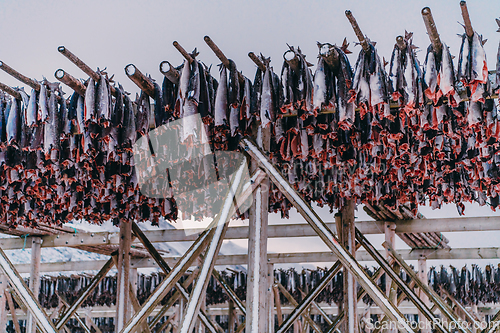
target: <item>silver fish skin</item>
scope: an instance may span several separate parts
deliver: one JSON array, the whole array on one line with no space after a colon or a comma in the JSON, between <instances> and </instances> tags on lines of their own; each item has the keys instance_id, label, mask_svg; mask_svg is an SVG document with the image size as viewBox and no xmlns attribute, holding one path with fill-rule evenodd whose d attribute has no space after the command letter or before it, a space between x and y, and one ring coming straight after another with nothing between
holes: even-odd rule
<instances>
[{"instance_id":1,"label":"silver fish skin","mask_svg":"<svg viewBox=\"0 0 500 333\"><path fill-rule=\"evenodd\" d=\"M59 130L59 126L57 104L56 97L55 93L52 92L48 102L49 116L48 120L44 126L44 153L48 158L53 150L57 149L58 145L59 135L58 136Z\"/></svg>"},{"instance_id":2,"label":"silver fish skin","mask_svg":"<svg viewBox=\"0 0 500 333\"><path fill-rule=\"evenodd\" d=\"M484 49L483 44L477 32L474 33L472 40L472 54L471 75L471 79L480 83L486 83L488 78L488 70L487 65L486 54Z\"/></svg>"},{"instance_id":3,"label":"silver fish skin","mask_svg":"<svg viewBox=\"0 0 500 333\"><path fill-rule=\"evenodd\" d=\"M21 134L21 116L20 112L19 101L13 99L12 104L8 117L6 129L7 137L7 145L15 145L19 144L19 138Z\"/></svg>"},{"instance_id":4,"label":"silver fish skin","mask_svg":"<svg viewBox=\"0 0 500 333\"><path fill-rule=\"evenodd\" d=\"M91 77L89 80L85 95L85 99L84 118L85 122L95 122L96 118L95 112L96 100L96 93L95 82Z\"/></svg>"},{"instance_id":5,"label":"silver fish skin","mask_svg":"<svg viewBox=\"0 0 500 333\"><path fill-rule=\"evenodd\" d=\"M110 98L109 94L108 85L105 77L101 73L99 82L97 86L97 102L96 104L98 113L99 121L104 127L108 127L110 123L111 115L111 111Z\"/></svg>"},{"instance_id":6,"label":"silver fish skin","mask_svg":"<svg viewBox=\"0 0 500 333\"><path fill-rule=\"evenodd\" d=\"M439 87L443 95L445 96L453 92L454 90L455 79L454 72L453 64L449 50L446 44L443 43L442 58L442 62L440 72L438 77L439 81Z\"/></svg>"},{"instance_id":7,"label":"silver fish skin","mask_svg":"<svg viewBox=\"0 0 500 333\"><path fill-rule=\"evenodd\" d=\"M31 92L29 101L28 106L26 110L26 125L30 127L33 127L37 125L38 117L37 95L36 89L32 89Z\"/></svg>"},{"instance_id":8,"label":"silver fish skin","mask_svg":"<svg viewBox=\"0 0 500 333\"><path fill-rule=\"evenodd\" d=\"M198 61L194 60L191 65L193 68L191 71L189 81L187 96L187 98L193 100L196 104L199 103L200 99L200 77L199 66Z\"/></svg>"},{"instance_id":9,"label":"silver fish skin","mask_svg":"<svg viewBox=\"0 0 500 333\"><path fill-rule=\"evenodd\" d=\"M188 61L184 59L184 63L183 67L179 84L179 94L182 100L186 100L187 98L189 87L189 83L191 75L191 67Z\"/></svg>"},{"instance_id":10,"label":"silver fish skin","mask_svg":"<svg viewBox=\"0 0 500 333\"><path fill-rule=\"evenodd\" d=\"M384 102L387 98L387 97L384 91L385 83L383 80L383 75L382 71L383 69L378 55L376 55L376 65L375 72L370 75L369 83L370 87L370 102L372 106L374 106Z\"/></svg>"},{"instance_id":11,"label":"silver fish skin","mask_svg":"<svg viewBox=\"0 0 500 333\"><path fill-rule=\"evenodd\" d=\"M61 100L59 110L59 114L61 118L60 129L65 138L69 138L71 134L71 122L68 117L68 111L66 101L63 97Z\"/></svg>"},{"instance_id":12,"label":"silver fish skin","mask_svg":"<svg viewBox=\"0 0 500 333\"><path fill-rule=\"evenodd\" d=\"M251 96L251 84L249 79L245 77L245 82L243 96L240 111L240 119L247 119L247 120L251 118L250 110Z\"/></svg>"},{"instance_id":13,"label":"silver fish skin","mask_svg":"<svg viewBox=\"0 0 500 333\"><path fill-rule=\"evenodd\" d=\"M231 137L232 136L234 137L239 128L240 111L240 107L239 106L235 107L234 106L230 106L230 115L229 120Z\"/></svg>"},{"instance_id":14,"label":"silver fish skin","mask_svg":"<svg viewBox=\"0 0 500 333\"><path fill-rule=\"evenodd\" d=\"M437 84L437 71L435 63L435 59L434 52L430 51L429 51L427 55L426 61L424 67L424 81L427 87L428 87L426 90L426 94L433 94L436 92Z\"/></svg>"},{"instance_id":15,"label":"silver fish skin","mask_svg":"<svg viewBox=\"0 0 500 333\"><path fill-rule=\"evenodd\" d=\"M85 102L83 97L79 96L77 103L76 113L77 119L76 125L77 129L77 134L83 134L85 130Z\"/></svg>"},{"instance_id":16,"label":"silver fish skin","mask_svg":"<svg viewBox=\"0 0 500 333\"><path fill-rule=\"evenodd\" d=\"M470 54L470 45L469 40L466 34L465 33L462 37L462 43L459 58L457 74L457 79L459 80L468 81L470 78L469 58Z\"/></svg>"},{"instance_id":17,"label":"silver fish skin","mask_svg":"<svg viewBox=\"0 0 500 333\"><path fill-rule=\"evenodd\" d=\"M122 143L130 148L135 143L137 138L135 118L135 112L134 107L132 102L128 96L124 96L124 118L122 130Z\"/></svg>"},{"instance_id":18,"label":"silver fish skin","mask_svg":"<svg viewBox=\"0 0 500 333\"><path fill-rule=\"evenodd\" d=\"M417 88L417 74L416 70L412 61L412 51L409 46L407 49L407 63L404 72L405 85L404 89L407 94L407 99L406 103L413 107L416 105L416 98L418 93Z\"/></svg>"},{"instance_id":19,"label":"silver fish skin","mask_svg":"<svg viewBox=\"0 0 500 333\"><path fill-rule=\"evenodd\" d=\"M216 126L221 126L228 125L227 117L228 101L228 94L227 75L227 71L225 67L221 67L221 72L219 84L217 90L215 101L215 107L214 111L215 115L214 124Z\"/></svg>"},{"instance_id":20,"label":"silver fish skin","mask_svg":"<svg viewBox=\"0 0 500 333\"><path fill-rule=\"evenodd\" d=\"M40 119L41 123L45 123L48 119L49 115L48 106L48 97L47 88L46 86L43 82L41 85L39 96Z\"/></svg>"},{"instance_id":21,"label":"silver fish skin","mask_svg":"<svg viewBox=\"0 0 500 333\"><path fill-rule=\"evenodd\" d=\"M274 119L274 115L272 95L271 78L271 71L269 67L267 67L265 72L263 81L262 90L260 109L260 118L262 126L265 127L269 126Z\"/></svg>"},{"instance_id":22,"label":"silver fish skin","mask_svg":"<svg viewBox=\"0 0 500 333\"><path fill-rule=\"evenodd\" d=\"M326 102L327 93L326 84L325 66L323 57L320 57L318 63L314 76L313 104L313 108L319 111Z\"/></svg>"}]
</instances>

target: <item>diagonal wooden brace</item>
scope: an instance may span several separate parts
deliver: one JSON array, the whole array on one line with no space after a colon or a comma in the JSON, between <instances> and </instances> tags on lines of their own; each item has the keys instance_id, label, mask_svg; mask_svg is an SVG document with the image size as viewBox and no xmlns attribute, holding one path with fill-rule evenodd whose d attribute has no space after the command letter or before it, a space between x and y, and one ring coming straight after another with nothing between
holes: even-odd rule
<instances>
[{"instance_id":1,"label":"diagonal wooden brace","mask_svg":"<svg viewBox=\"0 0 500 333\"><path fill-rule=\"evenodd\" d=\"M390 265L365 237L356 228L356 238L373 258L382 268L390 279L395 282L398 286L407 296L424 316L432 322L435 321L435 316L432 312L420 298L416 295L414 291L409 288L406 284L400 277L398 274L396 274ZM436 322L435 328L441 332L448 332L445 328L440 322Z\"/></svg>"},{"instance_id":2,"label":"diagonal wooden brace","mask_svg":"<svg viewBox=\"0 0 500 333\"><path fill-rule=\"evenodd\" d=\"M4 251L0 248L0 266L9 280L12 287L27 307L29 311L36 321L37 325L42 333L56 333L58 331L54 325L49 319L43 308L35 297L30 289L26 285L24 281L12 263L8 258Z\"/></svg>"},{"instance_id":3,"label":"diagonal wooden brace","mask_svg":"<svg viewBox=\"0 0 500 333\"><path fill-rule=\"evenodd\" d=\"M460 320L455 314L451 308L447 305L435 291L430 288L420 280L416 274L393 248L385 242L382 244L396 261L407 273L414 280L418 286L440 310L441 313L456 324L458 330L464 333L467 332L472 333L472 331L460 324Z\"/></svg>"},{"instance_id":4,"label":"diagonal wooden brace","mask_svg":"<svg viewBox=\"0 0 500 333\"><path fill-rule=\"evenodd\" d=\"M56 324L56 329L60 330L73 315L97 286L101 281L107 274L114 264L113 258L110 258L108 261L101 269L92 279L90 283L85 288L80 295L74 302L65 312L62 316L60 320Z\"/></svg>"}]
</instances>

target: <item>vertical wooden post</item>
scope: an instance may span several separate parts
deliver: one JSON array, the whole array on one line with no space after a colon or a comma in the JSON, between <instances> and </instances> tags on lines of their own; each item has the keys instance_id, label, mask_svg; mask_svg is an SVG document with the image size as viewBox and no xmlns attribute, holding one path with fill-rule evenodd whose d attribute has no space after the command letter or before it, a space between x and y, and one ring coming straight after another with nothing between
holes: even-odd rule
<instances>
[{"instance_id":1,"label":"vertical wooden post","mask_svg":"<svg viewBox=\"0 0 500 333\"><path fill-rule=\"evenodd\" d=\"M268 279L267 283L268 289L267 296L268 294L268 314L269 312L268 330L270 332L274 332L275 322L275 315L274 294L273 290L274 280L274 264L270 263L269 262L267 272L268 270Z\"/></svg>"},{"instance_id":2,"label":"vertical wooden post","mask_svg":"<svg viewBox=\"0 0 500 333\"><path fill-rule=\"evenodd\" d=\"M228 303L228 333L234 333L235 317L235 313L234 302L231 300L229 300Z\"/></svg>"},{"instance_id":3,"label":"vertical wooden post","mask_svg":"<svg viewBox=\"0 0 500 333\"><path fill-rule=\"evenodd\" d=\"M428 280L427 275L427 273L428 275L426 258L425 257L421 257L418 261L418 278L426 285L428 284ZM422 323L421 327L422 325L421 333L431 333L431 329L429 328L430 326L428 321L423 314L420 314L419 317ZM429 306L429 300L427 296L423 291L419 289L418 294L419 298L428 306Z\"/></svg>"},{"instance_id":4,"label":"vertical wooden post","mask_svg":"<svg viewBox=\"0 0 500 333\"><path fill-rule=\"evenodd\" d=\"M8 283L7 278L4 274L0 274L0 331L1 333L5 333L6 331L7 320L6 299L5 293Z\"/></svg>"},{"instance_id":5,"label":"vertical wooden post","mask_svg":"<svg viewBox=\"0 0 500 333\"><path fill-rule=\"evenodd\" d=\"M130 283L130 257L131 239L132 223L121 219L120 224L120 229L119 234L120 236L117 263L118 261L117 268L118 272L117 277L116 319L115 327L117 333L122 330L130 316L130 297L129 293Z\"/></svg>"},{"instance_id":6,"label":"vertical wooden post","mask_svg":"<svg viewBox=\"0 0 500 333\"><path fill-rule=\"evenodd\" d=\"M41 249L42 239L38 237L32 238L31 255L31 265L30 274L29 287L36 299L38 300L39 291L40 287L40 273L41 253ZM36 333L36 324L33 317L30 314L28 317L27 328L26 332L31 333Z\"/></svg>"},{"instance_id":7,"label":"vertical wooden post","mask_svg":"<svg viewBox=\"0 0 500 333\"><path fill-rule=\"evenodd\" d=\"M131 268L130 270L129 277L130 285L131 291L130 289L130 294L133 294L136 299L137 295L137 285L138 275L137 268ZM129 314L135 313L133 303L131 300L129 307L128 312L129 310Z\"/></svg>"},{"instance_id":8,"label":"vertical wooden post","mask_svg":"<svg viewBox=\"0 0 500 333\"><path fill-rule=\"evenodd\" d=\"M268 294L270 290L268 283L267 246L269 192L270 182L268 176L253 193L253 204L249 211L249 229L248 254L247 302L246 300L247 314L245 333L255 333L268 332L269 310L268 303L269 299ZM257 137L257 144L267 153L270 149L270 127L263 128L259 126ZM256 161L251 161L250 168L251 173L255 172L258 168Z\"/></svg>"},{"instance_id":9,"label":"vertical wooden post","mask_svg":"<svg viewBox=\"0 0 500 333\"><path fill-rule=\"evenodd\" d=\"M391 247L395 248L395 240L396 234L395 232L396 228L396 224L393 222L385 222L384 228L385 240ZM396 305L397 299L397 292L392 289L397 287L390 278L386 275L386 293L392 303ZM394 328L395 329L388 329L387 332L395 333L398 331ZM391 258L389 253L386 249L385 253L388 260Z\"/></svg>"},{"instance_id":10,"label":"vertical wooden post","mask_svg":"<svg viewBox=\"0 0 500 333\"><path fill-rule=\"evenodd\" d=\"M354 276L344 267L344 302L343 306L346 314L345 327L343 331L353 333L359 333L359 324L357 318L357 297L356 282ZM339 235L341 235L341 242L351 254L355 257L356 248L355 243L355 227L354 218L355 200L348 200L341 210L341 229Z\"/></svg>"}]
</instances>

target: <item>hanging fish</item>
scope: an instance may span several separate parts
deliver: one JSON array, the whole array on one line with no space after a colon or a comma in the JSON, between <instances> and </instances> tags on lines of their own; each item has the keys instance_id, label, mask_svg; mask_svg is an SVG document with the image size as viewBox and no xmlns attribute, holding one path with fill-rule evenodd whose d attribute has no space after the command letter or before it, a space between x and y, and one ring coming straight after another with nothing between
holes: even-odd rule
<instances>
[{"instance_id":1,"label":"hanging fish","mask_svg":"<svg viewBox=\"0 0 500 333\"><path fill-rule=\"evenodd\" d=\"M60 133L60 116L58 110L56 96L55 91L51 91L48 103L49 117L47 121L44 125L44 151L46 159L52 159L54 162L57 157L57 150L59 149Z\"/></svg>"},{"instance_id":2,"label":"hanging fish","mask_svg":"<svg viewBox=\"0 0 500 333\"><path fill-rule=\"evenodd\" d=\"M12 105L8 115L6 126L6 141L8 145L17 146L20 144L21 136L21 101L15 99L12 101Z\"/></svg>"},{"instance_id":3,"label":"hanging fish","mask_svg":"<svg viewBox=\"0 0 500 333\"><path fill-rule=\"evenodd\" d=\"M39 102L39 109L40 107L39 113L40 119L38 119L41 123L45 123L48 119L49 115L48 106L48 94L47 90L46 81L45 81L40 84Z\"/></svg>"},{"instance_id":4,"label":"hanging fish","mask_svg":"<svg viewBox=\"0 0 500 333\"><path fill-rule=\"evenodd\" d=\"M216 149L227 150L228 129L229 125L228 118L228 92L227 71L225 67L221 64L220 73L220 78L215 100L214 113L214 144Z\"/></svg>"},{"instance_id":5,"label":"hanging fish","mask_svg":"<svg viewBox=\"0 0 500 333\"><path fill-rule=\"evenodd\" d=\"M89 80L86 90L85 97L84 119L86 123L93 122L97 121L96 120L96 91L95 82L92 77Z\"/></svg>"},{"instance_id":6,"label":"hanging fish","mask_svg":"<svg viewBox=\"0 0 500 333\"><path fill-rule=\"evenodd\" d=\"M265 70L262 86L261 100L260 109L260 114L261 126L265 128L270 126L271 122L274 121L274 115L272 95L271 76L271 70L268 63Z\"/></svg>"},{"instance_id":7,"label":"hanging fish","mask_svg":"<svg viewBox=\"0 0 500 333\"><path fill-rule=\"evenodd\" d=\"M102 73L99 73L100 79L97 85L97 94L95 103L96 107L95 113L98 118L98 122L105 128L110 127L111 115L111 110L110 97L107 79L105 77ZM90 84L93 82L89 82L89 86Z\"/></svg>"},{"instance_id":8,"label":"hanging fish","mask_svg":"<svg viewBox=\"0 0 500 333\"><path fill-rule=\"evenodd\" d=\"M38 113L37 96L37 91L34 89L32 89L28 105L26 111L26 125L29 127L33 127L37 125L39 117Z\"/></svg>"}]
</instances>

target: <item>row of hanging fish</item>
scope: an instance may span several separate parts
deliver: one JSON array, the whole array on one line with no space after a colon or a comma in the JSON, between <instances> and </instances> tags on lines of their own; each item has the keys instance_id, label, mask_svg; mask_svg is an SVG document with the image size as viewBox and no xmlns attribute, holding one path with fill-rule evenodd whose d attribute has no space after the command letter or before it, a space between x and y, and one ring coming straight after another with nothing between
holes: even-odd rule
<instances>
[{"instance_id":1,"label":"row of hanging fish","mask_svg":"<svg viewBox=\"0 0 500 333\"><path fill-rule=\"evenodd\" d=\"M496 267L488 265L483 269L473 264L470 268L466 266L460 268L430 267L428 274L428 284L440 294L442 288L450 293L459 302L466 305L482 303L500 303L500 266ZM44 309L56 308L59 304L59 297L63 297L70 304L74 302L85 287L90 284L92 276L88 275L66 277L45 277L41 279L39 300ZM299 302L308 293L316 287L327 274L327 269L321 268L314 270L305 269L299 271L293 269L275 269L274 274L275 281L279 283ZM83 307L94 306L110 306L116 303L116 276L107 276L100 283L83 304ZM331 304L340 304L343 300L343 275L341 270L328 284L317 297L315 301ZM154 273L149 275L139 274L137 286L137 296L139 303L143 304L165 277L162 273ZM246 298L247 275L245 271L228 271L220 271L221 276L243 302ZM216 279L212 276L207 287L206 297L207 305L224 304L230 299ZM403 269L399 274L403 281L410 282L411 278ZM377 282L383 292L386 287L384 274ZM376 270L372 268L365 268L367 275L373 276ZM281 303L285 304L289 303L288 299L280 292ZM374 304L370 297L366 296L362 300L367 304ZM163 305L173 293L172 290L162 301ZM185 281L187 274L180 281Z\"/></svg>"},{"instance_id":2,"label":"row of hanging fish","mask_svg":"<svg viewBox=\"0 0 500 333\"><path fill-rule=\"evenodd\" d=\"M192 53L193 60L173 69L180 74L177 82L165 78L161 87L153 81L153 96L142 93L133 100L101 70L98 83L91 78L86 83L85 97L76 93L66 99L59 85L44 81L39 92L33 90L29 96L20 88L21 100L13 100L3 94L0 99L0 215L8 225L35 225L39 223L62 223L72 219L84 219L95 224L110 219L128 219L157 222L160 217L175 221L179 210L194 217L212 216L218 212L219 203L225 192L218 187L201 186L227 177L234 161L222 158L209 161L203 158L209 152L235 150L240 139L247 135L269 141L269 156L295 188L307 201L339 209L347 199L383 204L391 208L406 202L416 211L418 205L429 201L434 209L444 203L455 203L461 214L467 201L489 204L494 209L499 205L500 119L493 93L500 83L498 74L494 83L489 80L482 37L476 33L471 39L464 35L456 71L448 48L444 42L440 51L429 47L423 65L418 60L411 34L406 34L403 49L396 45L389 64L380 58L373 44L361 50L353 69L347 57L347 45L318 44L320 53L314 73L300 48L288 47L280 76L274 72L269 59L260 56L266 70L257 69L253 82L241 74L231 59L227 68L221 65L218 82L210 73L210 69L196 59L197 51ZM282 193L272 185L269 208L286 216L291 206ZM161 143L157 130L173 123L174 140ZM164 187L176 187L176 195L150 196L150 192ZM160 170L164 161L186 163L188 168ZM159 175L154 181L142 185L143 171ZM205 136L210 146L201 155L194 153ZM269 129L271 136L262 135Z\"/></svg>"}]
</instances>

